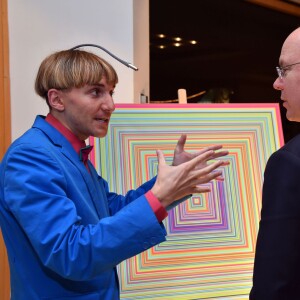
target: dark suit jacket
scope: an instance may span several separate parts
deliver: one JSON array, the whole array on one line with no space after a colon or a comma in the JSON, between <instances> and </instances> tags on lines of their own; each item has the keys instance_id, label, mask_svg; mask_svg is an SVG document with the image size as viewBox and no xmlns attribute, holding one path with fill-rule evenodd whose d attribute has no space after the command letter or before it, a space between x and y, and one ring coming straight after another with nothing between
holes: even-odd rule
<instances>
[{"instance_id":1,"label":"dark suit jacket","mask_svg":"<svg viewBox=\"0 0 300 300\"><path fill-rule=\"evenodd\" d=\"M60 300L70 299L83 300L111 300L119 299L118 281L115 267L118 263L147 249L165 240L166 232L163 225L159 223L144 194L153 186L154 179L124 196L109 192L107 182L99 176L91 164L89 173L70 143L54 128L41 117L38 117L32 128L12 144L0 165L0 223L8 253L11 275L11 300L55 299Z\"/></svg>"},{"instance_id":2,"label":"dark suit jacket","mask_svg":"<svg viewBox=\"0 0 300 300\"><path fill-rule=\"evenodd\" d=\"M261 217L256 249L253 279L253 286L250 295L250 300L295 300L300 299L300 135L298 135L270 157L267 164L264 177L263 193Z\"/></svg>"}]
</instances>

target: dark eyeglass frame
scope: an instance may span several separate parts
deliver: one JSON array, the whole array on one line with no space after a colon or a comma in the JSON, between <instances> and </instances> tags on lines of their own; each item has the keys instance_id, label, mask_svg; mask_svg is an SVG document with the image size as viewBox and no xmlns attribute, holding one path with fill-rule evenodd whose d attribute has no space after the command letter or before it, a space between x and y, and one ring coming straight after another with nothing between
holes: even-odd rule
<instances>
[{"instance_id":1,"label":"dark eyeglass frame","mask_svg":"<svg viewBox=\"0 0 300 300\"><path fill-rule=\"evenodd\" d=\"M300 64L300 62L296 62L298 63L295 63L281 67L276 67L276 70L279 78L282 79L284 78L285 74L285 72L289 67Z\"/></svg>"}]
</instances>

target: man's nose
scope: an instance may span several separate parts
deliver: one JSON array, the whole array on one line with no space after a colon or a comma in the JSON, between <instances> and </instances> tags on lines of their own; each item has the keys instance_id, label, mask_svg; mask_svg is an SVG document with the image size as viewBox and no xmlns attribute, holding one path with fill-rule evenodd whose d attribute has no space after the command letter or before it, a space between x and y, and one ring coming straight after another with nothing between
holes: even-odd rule
<instances>
[{"instance_id":1,"label":"man's nose","mask_svg":"<svg viewBox=\"0 0 300 300\"><path fill-rule=\"evenodd\" d=\"M115 110L115 105L112 95L108 94L107 94L105 98L105 100L102 105L102 109L107 111L112 112Z\"/></svg>"},{"instance_id":2,"label":"man's nose","mask_svg":"<svg viewBox=\"0 0 300 300\"><path fill-rule=\"evenodd\" d=\"M282 78L281 80L278 76L277 78L274 82L273 84L273 88L276 90L283 90L283 83Z\"/></svg>"}]
</instances>

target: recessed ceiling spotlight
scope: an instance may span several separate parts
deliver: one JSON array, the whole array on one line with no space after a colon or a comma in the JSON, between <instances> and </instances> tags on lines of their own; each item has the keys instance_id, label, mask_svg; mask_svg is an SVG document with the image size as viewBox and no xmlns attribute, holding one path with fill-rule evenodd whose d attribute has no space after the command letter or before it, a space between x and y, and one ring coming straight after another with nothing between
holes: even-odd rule
<instances>
[{"instance_id":1,"label":"recessed ceiling spotlight","mask_svg":"<svg viewBox=\"0 0 300 300\"><path fill-rule=\"evenodd\" d=\"M183 44L178 42L176 43L174 43L175 48L176 47L179 47Z\"/></svg>"},{"instance_id":2,"label":"recessed ceiling spotlight","mask_svg":"<svg viewBox=\"0 0 300 300\"><path fill-rule=\"evenodd\" d=\"M197 42L196 40L191 40L190 43L194 45L198 43Z\"/></svg>"},{"instance_id":3,"label":"recessed ceiling spotlight","mask_svg":"<svg viewBox=\"0 0 300 300\"><path fill-rule=\"evenodd\" d=\"M167 47L164 45L159 45L158 48L161 49L165 49Z\"/></svg>"},{"instance_id":4,"label":"recessed ceiling spotlight","mask_svg":"<svg viewBox=\"0 0 300 300\"><path fill-rule=\"evenodd\" d=\"M179 37L175 37L174 40L178 42L182 40L183 39Z\"/></svg>"},{"instance_id":5,"label":"recessed ceiling spotlight","mask_svg":"<svg viewBox=\"0 0 300 300\"><path fill-rule=\"evenodd\" d=\"M160 38L165 38L167 36L164 34L158 34L157 36Z\"/></svg>"}]
</instances>

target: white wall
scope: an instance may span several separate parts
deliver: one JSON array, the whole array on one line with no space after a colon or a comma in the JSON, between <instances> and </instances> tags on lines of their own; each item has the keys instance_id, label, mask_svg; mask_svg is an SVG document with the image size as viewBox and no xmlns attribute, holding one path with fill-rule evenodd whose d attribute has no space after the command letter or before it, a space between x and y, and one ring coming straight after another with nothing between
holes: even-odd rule
<instances>
[{"instance_id":1,"label":"white wall","mask_svg":"<svg viewBox=\"0 0 300 300\"><path fill-rule=\"evenodd\" d=\"M134 37L133 24L134 0L25 0L8 0L9 35L11 91L12 139L15 139L31 126L37 114L46 114L48 110L45 102L34 93L34 82L37 70L42 60L51 53L60 50L69 48L82 43L93 43L101 45L124 60L134 64ZM144 90L145 86L134 90L134 71L121 64L102 51L91 48L85 48L95 52L107 60L114 66L119 76L119 83L116 88L114 98L116 103L129 103L138 102L138 89ZM137 66L145 69L140 76L148 76L147 68L149 52L143 54L145 58L143 66ZM139 79L139 85L149 84L149 79ZM138 0L148 4L148 0ZM143 9L148 9L145 4ZM148 24L148 19L143 21ZM144 59L139 59L140 64ZM147 26L140 34L147 29Z\"/></svg>"}]
</instances>

